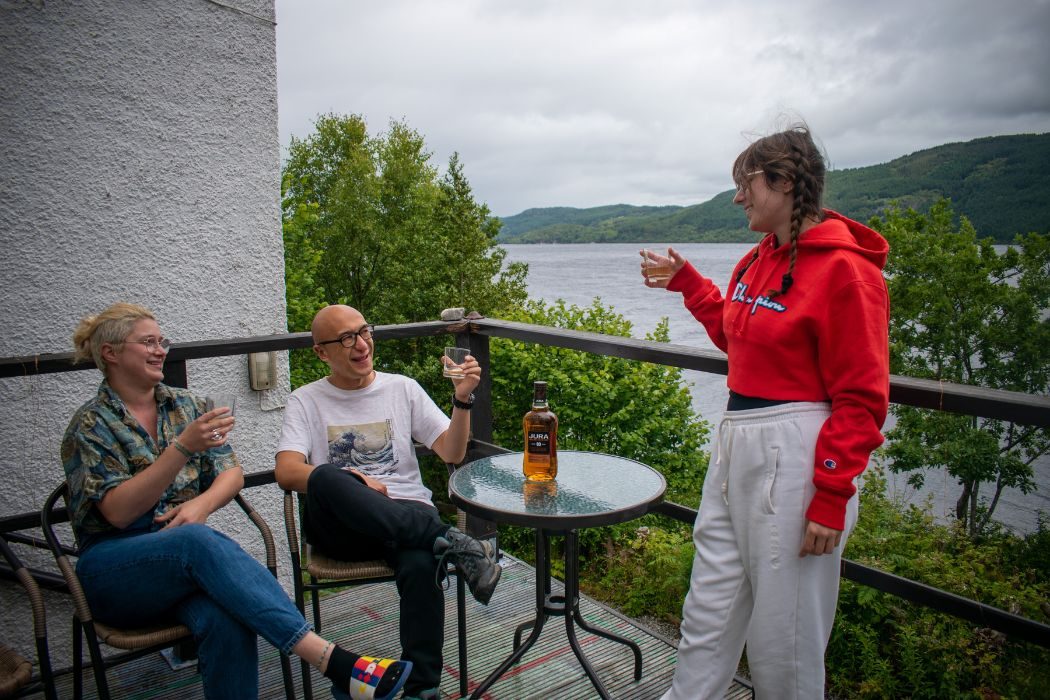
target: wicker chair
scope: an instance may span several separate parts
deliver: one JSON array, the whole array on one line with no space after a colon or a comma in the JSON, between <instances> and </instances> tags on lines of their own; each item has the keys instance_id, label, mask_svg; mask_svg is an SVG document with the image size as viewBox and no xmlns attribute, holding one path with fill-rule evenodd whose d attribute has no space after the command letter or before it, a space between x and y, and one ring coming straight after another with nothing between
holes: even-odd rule
<instances>
[{"instance_id":1,"label":"wicker chair","mask_svg":"<svg viewBox=\"0 0 1050 700\"><path fill-rule=\"evenodd\" d=\"M28 595L32 611L37 654L40 671L39 677L34 680L32 672L32 663L21 656L13 649L0 643L0 697L10 697L38 692L42 688L47 700L58 700L50 660L47 638L46 619L43 597L34 578L11 549L5 538L0 537L0 551Z\"/></svg>"},{"instance_id":2,"label":"wicker chair","mask_svg":"<svg viewBox=\"0 0 1050 700\"><path fill-rule=\"evenodd\" d=\"M47 498L41 514L41 521L45 537L71 593L74 605L73 634L73 657L74 697L78 700L82 697L82 641L86 639L89 651L99 698L108 700L110 696L105 668L167 648L182 642L192 642L192 632L183 624L160 625L135 629L115 628L94 620L73 565L69 557L78 555L78 550L63 545L56 534L54 524L68 520L67 512L69 493L68 483L64 482ZM276 551L272 533L262 518L239 493L234 500L259 530L264 542L268 569L276 578ZM295 690L288 655L280 654L286 696L288 700L295 700ZM113 658L103 658L99 641L108 645L129 652ZM58 500L63 499L63 504L59 507Z\"/></svg>"},{"instance_id":3,"label":"wicker chair","mask_svg":"<svg viewBox=\"0 0 1050 700\"><path fill-rule=\"evenodd\" d=\"M311 592L314 627L319 633L321 628L320 590L331 589L395 580L395 571L383 560L349 562L331 558L314 549L301 538L300 524L297 524L297 514L302 501L303 495L284 490L285 526L291 555L294 592L296 604L305 617L305 594ZM462 577L456 575L460 695L467 697L467 671L465 583ZM307 700L313 700L309 665L303 662L302 669L304 696ZM309 583L304 582L304 573L300 556L300 540L307 546L307 565L305 571L309 576ZM465 515L461 510L458 515L460 529L464 527ZM450 567L449 573L454 573L454 568Z\"/></svg>"}]
</instances>

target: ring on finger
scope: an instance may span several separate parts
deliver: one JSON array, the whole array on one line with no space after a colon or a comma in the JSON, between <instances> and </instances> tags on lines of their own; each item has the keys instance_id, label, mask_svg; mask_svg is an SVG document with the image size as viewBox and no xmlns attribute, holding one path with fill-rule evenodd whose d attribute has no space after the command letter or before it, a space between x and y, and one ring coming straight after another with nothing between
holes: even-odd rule
<instances>
[{"instance_id":1,"label":"ring on finger","mask_svg":"<svg viewBox=\"0 0 1050 700\"><path fill-rule=\"evenodd\" d=\"M212 430L212 439L216 441L220 441L222 439L222 435L216 430Z\"/></svg>"}]
</instances>

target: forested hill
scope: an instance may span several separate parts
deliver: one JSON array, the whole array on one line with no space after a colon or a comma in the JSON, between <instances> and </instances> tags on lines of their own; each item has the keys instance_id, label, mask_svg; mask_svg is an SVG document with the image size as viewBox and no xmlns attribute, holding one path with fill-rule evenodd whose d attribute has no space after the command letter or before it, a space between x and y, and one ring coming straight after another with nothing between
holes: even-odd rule
<instances>
[{"instance_id":1,"label":"forested hill","mask_svg":"<svg viewBox=\"0 0 1050 700\"><path fill-rule=\"evenodd\" d=\"M864 222L894 201L922 212L941 197L950 197L954 211L972 221L980 237L992 237L1001 242L1011 241L1017 233L1050 233L1050 134L986 137L963 143L952 143L903 156L885 164L828 172L825 206ZM499 241L505 243L570 242L702 242L754 240L754 234L748 231L741 209L732 204L733 191L725 191L704 203L687 207L614 205L583 209L567 207L531 209L503 219Z\"/></svg>"}]
</instances>

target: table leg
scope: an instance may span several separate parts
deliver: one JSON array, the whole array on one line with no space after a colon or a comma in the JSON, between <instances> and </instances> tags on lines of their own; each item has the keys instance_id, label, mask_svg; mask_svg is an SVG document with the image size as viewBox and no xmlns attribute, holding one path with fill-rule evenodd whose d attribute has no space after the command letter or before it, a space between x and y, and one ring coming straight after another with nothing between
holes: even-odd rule
<instances>
[{"instance_id":1,"label":"table leg","mask_svg":"<svg viewBox=\"0 0 1050 700\"><path fill-rule=\"evenodd\" d=\"M603 700L607 700L611 697L599 678L590 665L580 646L575 633L574 623L580 619L579 606L578 549L578 539L576 531L569 531L565 537L565 621L567 638L574 653L580 662L582 667Z\"/></svg>"},{"instance_id":2,"label":"table leg","mask_svg":"<svg viewBox=\"0 0 1050 700\"><path fill-rule=\"evenodd\" d=\"M533 623L527 623L517 629L515 637L515 648L511 655L484 680L470 696L471 700L479 700L487 690L531 648L539 636L547 618L547 602L550 586L549 542L545 533L536 529L536 617ZM532 632L522 645L518 646L521 631L530 624L532 628ZM541 575L541 570L546 575Z\"/></svg>"},{"instance_id":3,"label":"table leg","mask_svg":"<svg viewBox=\"0 0 1050 700\"><path fill-rule=\"evenodd\" d=\"M626 645L632 649L635 659L634 677L636 681L641 679L641 650L638 644L613 633L587 625L579 609L579 549L577 532L572 530L565 533L565 596L551 596L550 533L536 529L536 616L534 621L521 624L515 630L514 649L511 655L479 685L471 695L471 700L477 700L532 647L538 638L549 615L562 615L565 619L567 637L571 648L589 678L603 700L609 700L611 697L587 659L577 638L574 625L598 636ZM532 630L525 642L521 643L522 633L531 626Z\"/></svg>"},{"instance_id":4,"label":"table leg","mask_svg":"<svg viewBox=\"0 0 1050 700\"><path fill-rule=\"evenodd\" d=\"M571 603L572 617L579 627L593 634L627 646L632 650L635 661L634 678L637 682L642 677L642 653L639 645L633 641L620 636L614 633L589 625L584 619L579 607L579 562L577 533L573 530L566 538L565 564L566 568L566 597ZM573 590L569 591L570 567Z\"/></svg>"},{"instance_id":5,"label":"table leg","mask_svg":"<svg viewBox=\"0 0 1050 700\"><path fill-rule=\"evenodd\" d=\"M536 539L537 561L536 560L537 608L537 615L564 614L564 605L555 605L551 595L550 536L541 536L540 531L536 531ZM518 625L515 631L513 647L515 651L521 644L521 637L524 631L531 628L535 625L535 621L528 621ZM542 600L538 589L541 580L543 584ZM539 555L542 547L542 556Z\"/></svg>"}]
</instances>

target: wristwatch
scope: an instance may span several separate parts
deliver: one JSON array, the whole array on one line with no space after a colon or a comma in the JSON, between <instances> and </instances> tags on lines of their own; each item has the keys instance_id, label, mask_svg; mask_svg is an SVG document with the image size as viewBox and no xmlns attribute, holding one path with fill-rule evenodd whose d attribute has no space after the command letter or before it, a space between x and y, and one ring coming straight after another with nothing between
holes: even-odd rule
<instances>
[{"instance_id":1,"label":"wristwatch","mask_svg":"<svg viewBox=\"0 0 1050 700\"><path fill-rule=\"evenodd\" d=\"M460 401L453 393L452 402L454 407L459 408L465 410L471 410L475 399L475 394L471 393L467 401Z\"/></svg>"}]
</instances>

